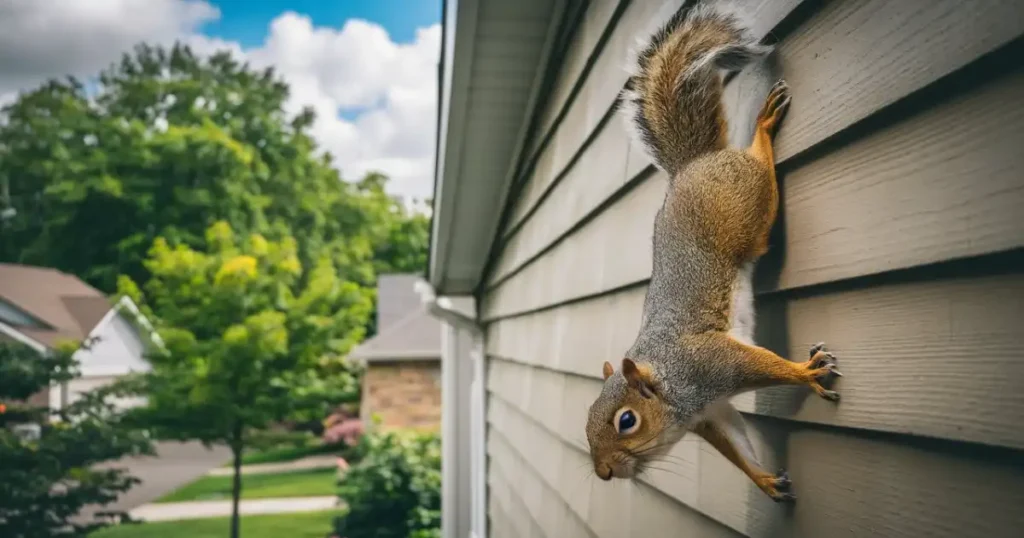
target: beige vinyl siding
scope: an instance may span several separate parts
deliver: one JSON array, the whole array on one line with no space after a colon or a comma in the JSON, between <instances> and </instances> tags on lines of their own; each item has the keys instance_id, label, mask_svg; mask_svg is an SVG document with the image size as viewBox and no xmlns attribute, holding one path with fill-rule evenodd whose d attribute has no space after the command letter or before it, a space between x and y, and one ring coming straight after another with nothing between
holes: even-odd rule
<instances>
[{"instance_id":1,"label":"beige vinyl siding","mask_svg":"<svg viewBox=\"0 0 1024 538\"><path fill-rule=\"evenodd\" d=\"M823 339L837 352L845 376L837 385L844 399L836 406L797 388L775 388L734 398L747 418L766 466L789 468L799 500L791 509L771 502L717 452L695 437L683 440L660 471L633 483L599 481L592 474L583 433L587 408L600 390L600 364L619 360L636 335L651 264L651 224L664 196L665 178L629 142L613 106L626 77L622 69L625 50L661 2L592 1L584 15L530 142L521 190L513 198L482 293L481 314L487 325L490 527L494 536L596 537L649 536L1014 536L1024 524L1024 513L1007 508L1024 502L1024 330L1024 235L1019 208L1024 207L1024 66L1024 6L1018 1L888 0L746 0L760 33L778 40L777 68L793 88L793 105L777 140L783 212L757 276L758 344L801 360L810 344ZM732 142L745 146L763 98L778 75L757 65L730 79L725 90Z\"/></svg>"}]
</instances>

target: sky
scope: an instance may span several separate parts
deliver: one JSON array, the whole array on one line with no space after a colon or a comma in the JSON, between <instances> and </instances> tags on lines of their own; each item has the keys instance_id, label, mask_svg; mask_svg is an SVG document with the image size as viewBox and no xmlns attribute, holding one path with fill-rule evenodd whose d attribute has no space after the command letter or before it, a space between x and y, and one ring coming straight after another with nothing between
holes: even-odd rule
<instances>
[{"instance_id":1,"label":"sky","mask_svg":"<svg viewBox=\"0 0 1024 538\"><path fill-rule=\"evenodd\" d=\"M311 105L319 116L312 132L321 146L335 157L335 164L346 179L356 180L369 171L382 171L391 177L390 192L418 199L432 195L437 94L436 79L440 42L441 0L0 0L0 105L51 77L69 74L85 79L92 77L139 41L168 45L181 40L203 55L227 48L257 67L273 66L292 88L288 111L293 113Z\"/></svg>"}]
</instances>

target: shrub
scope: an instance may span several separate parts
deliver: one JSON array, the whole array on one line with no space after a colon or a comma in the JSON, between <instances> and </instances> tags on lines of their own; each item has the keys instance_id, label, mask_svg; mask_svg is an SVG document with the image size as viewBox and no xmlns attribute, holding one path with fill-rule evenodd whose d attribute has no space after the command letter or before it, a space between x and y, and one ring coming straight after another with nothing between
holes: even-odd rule
<instances>
[{"instance_id":1,"label":"shrub","mask_svg":"<svg viewBox=\"0 0 1024 538\"><path fill-rule=\"evenodd\" d=\"M145 431L136 429L124 422L122 413L112 402L120 395L116 386L108 385L84 394L58 411L32 405L28 400L31 395L48 388L51 383L63 383L78 376L76 364L72 356L78 345L61 345L57 350L41 354L19 342L0 342L0 536L14 538L80 537L126 517L125 513L107 510L107 506L140 481L118 465L98 468L97 464L109 464L127 456L153 455L153 448Z\"/></svg>"},{"instance_id":2,"label":"shrub","mask_svg":"<svg viewBox=\"0 0 1024 538\"><path fill-rule=\"evenodd\" d=\"M339 486L339 496L348 506L348 513L335 520L335 535L344 538L436 538L440 536L441 473L440 468L440 437L434 433L388 432L366 434L356 450L361 459L347 471Z\"/></svg>"}]
</instances>

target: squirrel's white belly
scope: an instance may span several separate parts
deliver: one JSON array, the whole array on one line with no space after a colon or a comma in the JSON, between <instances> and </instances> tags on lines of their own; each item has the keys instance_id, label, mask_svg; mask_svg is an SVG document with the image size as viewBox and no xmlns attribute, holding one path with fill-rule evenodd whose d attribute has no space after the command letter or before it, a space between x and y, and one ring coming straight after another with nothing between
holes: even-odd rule
<instances>
[{"instance_id":1,"label":"squirrel's white belly","mask_svg":"<svg viewBox=\"0 0 1024 538\"><path fill-rule=\"evenodd\" d=\"M730 335L737 340L750 345L754 345L755 314L753 288L754 262L749 262L740 268L733 284L730 311Z\"/></svg>"}]
</instances>

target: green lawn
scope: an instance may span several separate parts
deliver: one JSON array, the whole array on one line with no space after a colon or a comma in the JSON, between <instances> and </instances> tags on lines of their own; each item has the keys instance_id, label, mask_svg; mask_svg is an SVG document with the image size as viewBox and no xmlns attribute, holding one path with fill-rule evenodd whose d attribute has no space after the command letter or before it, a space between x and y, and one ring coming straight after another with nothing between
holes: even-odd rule
<instances>
[{"instance_id":1,"label":"green lawn","mask_svg":"<svg viewBox=\"0 0 1024 538\"><path fill-rule=\"evenodd\" d=\"M285 497L325 496L336 494L336 469L331 468L297 471L282 473L242 475L242 499L250 499ZM230 499L232 488L232 476L205 476L172 492L157 500L156 502L170 502Z\"/></svg>"},{"instance_id":2,"label":"green lawn","mask_svg":"<svg viewBox=\"0 0 1024 538\"><path fill-rule=\"evenodd\" d=\"M331 523L335 516L340 515L341 511L328 511L285 514L246 516L241 517L241 538L324 538L332 530ZM109 528L90 534L90 538L224 538L228 536L229 528L229 518L209 518L201 519L135 524L127 524Z\"/></svg>"}]
</instances>

